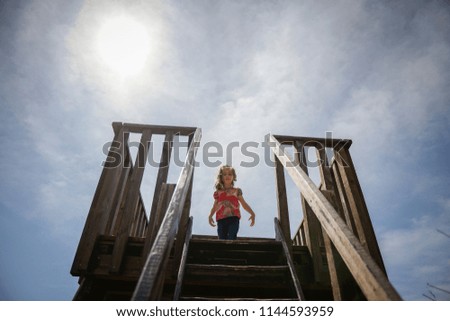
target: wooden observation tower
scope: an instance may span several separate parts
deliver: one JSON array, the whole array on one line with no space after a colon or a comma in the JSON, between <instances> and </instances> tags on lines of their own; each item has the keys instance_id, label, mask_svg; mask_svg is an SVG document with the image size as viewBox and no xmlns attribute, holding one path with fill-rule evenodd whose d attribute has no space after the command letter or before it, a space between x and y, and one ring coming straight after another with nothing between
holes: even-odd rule
<instances>
[{"instance_id":1,"label":"wooden observation tower","mask_svg":"<svg viewBox=\"0 0 450 321\"><path fill-rule=\"evenodd\" d=\"M274 156L278 212L274 214L275 238L239 238L235 241L223 241L211 236L192 235L193 218L190 214L191 195L196 151L200 144L201 132L200 128L113 123L114 135L71 268L71 274L79 278L79 287L73 300L359 300L402 300L388 280L382 258L349 151L351 140L266 135L267 141ZM151 208L145 209L141 191L141 185L151 143L157 137L164 137ZM186 158L177 182L173 184L168 182L174 138L186 140L187 149ZM301 196L302 213L289 213L285 179L285 174L290 175ZM316 149L321 184L314 183L309 176L305 150ZM130 152L129 134L140 135L139 148L134 162ZM295 235L291 235L290 215L303 217ZM293 157L287 154L285 149L293 149Z\"/></svg>"}]
</instances>

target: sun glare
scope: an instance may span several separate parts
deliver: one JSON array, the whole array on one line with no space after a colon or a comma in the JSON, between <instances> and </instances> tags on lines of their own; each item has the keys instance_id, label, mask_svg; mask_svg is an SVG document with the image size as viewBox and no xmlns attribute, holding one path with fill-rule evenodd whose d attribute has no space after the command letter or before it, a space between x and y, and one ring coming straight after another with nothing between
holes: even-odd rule
<instances>
[{"instance_id":1,"label":"sun glare","mask_svg":"<svg viewBox=\"0 0 450 321\"><path fill-rule=\"evenodd\" d=\"M99 57L105 65L114 71L124 76L129 76L139 73L144 67L149 54L150 46L149 36L147 30L144 25L130 17L122 16L106 20L103 24L100 29L98 36L97 47Z\"/></svg>"}]
</instances>

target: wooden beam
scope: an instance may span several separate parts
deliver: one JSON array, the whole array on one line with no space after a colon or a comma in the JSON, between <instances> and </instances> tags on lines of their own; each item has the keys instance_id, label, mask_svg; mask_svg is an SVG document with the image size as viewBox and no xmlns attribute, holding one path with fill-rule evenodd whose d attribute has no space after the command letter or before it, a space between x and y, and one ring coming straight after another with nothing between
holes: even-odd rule
<instances>
[{"instance_id":1,"label":"wooden beam","mask_svg":"<svg viewBox=\"0 0 450 321\"><path fill-rule=\"evenodd\" d=\"M189 217L186 228L185 238L183 239L183 243L181 254L182 252L179 262L179 267L177 276L177 280L174 292L173 300L178 301L180 297L181 292L184 278L186 264L188 256L188 253L190 242L192 235L193 217Z\"/></svg>"},{"instance_id":2,"label":"wooden beam","mask_svg":"<svg viewBox=\"0 0 450 321\"><path fill-rule=\"evenodd\" d=\"M348 139L323 138L307 137L301 137L282 135L272 135L280 144L285 145L292 145L295 143L302 145L303 147L310 146L318 148L321 147L325 148L326 147L337 148L339 149L345 146L348 148L352 145L352 141Z\"/></svg>"},{"instance_id":3,"label":"wooden beam","mask_svg":"<svg viewBox=\"0 0 450 321\"><path fill-rule=\"evenodd\" d=\"M286 169L298 187L313 210L330 239L333 243L351 272L362 291L368 300L401 300L401 298L389 281L384 273L348 227L334 208L304 171L287 156L282 149L279 142L271 135L269 135L269 145L274 153Z\"/></svg>"},{"instance_id":4,"label":"wooden beam","mask_svg":"<svg viewBox=\"0 0 450 321\"><path fill-rule=\"evenodd\" d=\"M144 124L124 123L123 126L125 131L135 133L141 133L149 129L153 134L158 135L164 135L168 132L172 132L176 135L180 135L187 136L195 132L197 128L195 127L168 126Z\"/></svg>"},{"instance_id":5,"label":"wooden beam","mask_svg":"<svg viewBox=\"0 0 450 321\"><path fill-rule=\"evenodd\" d=\"M190 182L183 208L179 223L178 231L175 242L174 251L174 258L173 256L174 268L173 273L177 273L177 270L180 265L181 258L183 249L183 241L186 237L187 230L190 218L190 213L191 203L193 184L193 178ZM191 174L194 175L194 172Z\"/></svg>"},{"instance_id":6,"label":"wooden beam","mask_svg":"<svg viewBox=\"0 0 450 321\"><path fill-rule=\"evenodd\" d=\"M352 216L351 218L348 202L347 197L345 193L341 177L339 171L337 162L333 161L332 164L331 171L334 177L335 185L336 187L335 192L338 200L339 200L342 211L341 213L346 222L348 227L357 235L356 228Z\"/></svg>"},{"instance_id":7,"label":"wooden beam","mask_svg":"<svg viewBox=\"0 0 450 321\"><path fill-rule=\"evenodd\" d=\"M274 220L275 227L275 231L276 239L281 242L287 263L290 273L291 277L296 293L297 299L304 302L305 298L301 285L300 281L297 274L292 256L292 251L290 246L288 245L292 243L290 239L286 240L284 236L284 232L282 230L280 222L276 217Z\"/></svg>"},{"instance_id":8,"label":"wooden beam","mask_svg":"<svg viewBox=\"0 0 450 321\"><path fill-rule=\"evenodd\" d=\"M159 197L156 210L154 214L154 218L153 223L152 230L148 229L145 238L145 243L143 253L143 259L145 260L152 246L157 233L159 230L167 210L168 205L173 195L175 187L175 184L170 184L162 183L160 190Z\"/></svg>"},{"instance_id":9,"label":"wooden beam","mask_svg":"<svg viewBox=\"0 0 450 321\"><path fill-rule=\"evenodd\" d=\"M281 229L283 232L285 239L291 240L290 223L289 216L288 203L286 191L286 185L285 180L284 169L282 165L278 159L275 159L275 163L276 165L275 169L276 177L276 190L277 198L278 214L278 218L280 222ZM289 245L290 251L292 254L292 241Z\"/></svg>"},{"instance_id":10,"label":"wooden beam","mask_svg":"<svg viewBox=\"0 0 450 321\"><path fill-rule=\"evenodd\" d=\"M306 201L301 192L300 194L302 210L304 215L303 220L306 244L310 252L313 264L314 277L317 282L320 282L322 278L321 275L322 268L324 263L322 259L322 253L320 247L320 236L322 232L319 221ZM294 143L295 153L295 161L308 176L308 169L306 159L306 151L304 146L296 142Z\"/></svg>"}]
</instances>

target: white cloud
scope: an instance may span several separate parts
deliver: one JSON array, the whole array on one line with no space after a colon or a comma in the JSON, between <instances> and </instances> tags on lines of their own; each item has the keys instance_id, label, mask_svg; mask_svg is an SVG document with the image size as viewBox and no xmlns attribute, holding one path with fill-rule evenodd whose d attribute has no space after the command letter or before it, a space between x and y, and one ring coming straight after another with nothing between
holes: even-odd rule
<instances>
[{"instance_id":1,"label":"white cloud","mask_svg":"<svg viewBox=\"0 0 450 321\"><path fill-rule=\"evenodd\" d=\"M427 283L438 285L446 285L450 284L450 275L449 271L450 265L449 259L450 255L449 249L450 243L450 239L437 231L440 227L446 231L450 230L450 218L447 210L443 209L444 211L437 215L434 212L416 219L412 219L409 226L401 229L393 229L380 233L379 237L381 250L388 269L388 275L393 283L398 285L398 290L406 295L405 299L420 300L425 298L421 294L426 292ZM441 293L439 298L446 299L445 293Z\"/></svg>"}]
</instances>

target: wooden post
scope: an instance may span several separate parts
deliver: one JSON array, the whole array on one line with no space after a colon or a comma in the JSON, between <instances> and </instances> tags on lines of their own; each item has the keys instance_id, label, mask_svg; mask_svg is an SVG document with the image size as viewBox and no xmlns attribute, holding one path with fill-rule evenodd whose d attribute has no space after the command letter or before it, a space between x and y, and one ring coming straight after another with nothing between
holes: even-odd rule
<instances>
[{"instance_id":1,"label":"wooden post","mask_svg":"<svg viewBox=\"0 0 450 321\"><path fill-rule=\"evenodd\" d=\"M323 265L322 255L320 247L320 239L321 229L320 224L304 197L301 190L300 192L302 209L303 210L304 218L303 224L304 224L305 239L312 258L315 282L321 282L321 273ZM303 142L295 141L294 145L296 151L295 156L296 157L295 162L299 164L300 168L308 175L308 170L306 158L306 151Z\"/></svg>"},{"instance_id":2,"label":"wooden post","mask_svg":"<svg viewBox=\"0 0 450 321\"><path fill-rule=\"evenodd\" d=\"M343 217L347 224L350 229L357 235L355 224L352 217L351 217L347 198L339 171L338 165L336 161L333 161L331 170L333 175L335 179L336 189L335 189L337 197L341 206L342 210Z\"/></svg>"},{"instance_id":3,"label":"wooden post","mask_svg":"<svg viewBox=\"0 0 450 321\"><path fill-rule=\"evenodd\" d=\"M121 166L121 170L119 182L117 183L117 187L115 195L113 199L113 203L111 207L111 211L105 232L104 234L115 235L114 227L118 218L119 213L123 198L124 192L126 190L127 182L128 177L129 177L132 165L130 159L129 155L128 148L124 148L124 153L125 153L123 162L123 166ZM127 132L125 138L127 142L129 134Z\"/></svg>"},{"instance_id":4,"label":"wooden post","mask_svg":"<svg viewBox=\"0 0 450 321\"><path fill-rule=\"evenodd\" d=\"M278 218L280 222L281 229L283 233L286 240L291 240L290 224L289 217L288 203L287 199L285 178L283 166L277 158L275 158L276 183L277 202L278 208ZM289 242L288 246L291 253L292 253L292 242Z\"/></svg>"}]
</instances>

